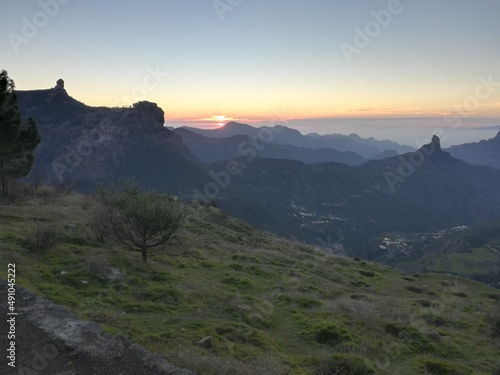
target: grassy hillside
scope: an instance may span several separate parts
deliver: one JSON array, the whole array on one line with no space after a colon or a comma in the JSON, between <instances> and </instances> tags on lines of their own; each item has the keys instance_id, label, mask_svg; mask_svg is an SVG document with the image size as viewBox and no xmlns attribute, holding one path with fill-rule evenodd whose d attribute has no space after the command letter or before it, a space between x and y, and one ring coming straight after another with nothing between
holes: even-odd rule
<instances>
[{"instance_id":1,"label":"grassy hillside","mask_svg":"<svg viewBox=\"0 0 500 375\"><path fill-rule=\"evenodd\" d=\"M448 272L462 276L469 276L480 281L496 284L500 288L500 277L499 273L500 261L500 222L491 222L463 230L446 237L441 243L451 244L462 243L464 248L459 251L452 251L422 260L426 269L435 272Z\"/></svg>"},{"instance_id":2,"label":"grassy hillside","mask_svg":"<svg viewBox=\"0 0 500 375\"><path fill-rule=\"evenodd\" d=\"M381 261L403 270L418 270L424 272L446 273L472 279L500 289L500 221L491 221L467 228L454 228L433 233L421 233L408 236L397 234L385 234L389 238L380 241L386 248L386 258Z\"/></svg>"},{"instance_id":3,"label":"grassy hillside","mask_svg":"<svg viewBox=\"0 0 500 375\"><path fill-rule=\"evenodd\" d=\"M161 250L151 252L149 264L142 264L139 254L96 241L88 229L87 222L93 202L88 196L62 195L46 191L24 202L0 207L0 256L3 264L16 261L19 284L65 306L82 318L99 322L109 333L121 333L150 350L164 354L168 361L193 370L198 374L399 374L500 374L500 291L469 281L438 275L410 275L372 263L324 254L312 248L286 241L258 231L212 207L187 206L188 220L177 242ZM26 238L32 238L35 229L52 225L61 236L61 243L43 254L25 249ZM197 343L206 336L212 336L202 344Z\"/></svg>"}]
</instances>

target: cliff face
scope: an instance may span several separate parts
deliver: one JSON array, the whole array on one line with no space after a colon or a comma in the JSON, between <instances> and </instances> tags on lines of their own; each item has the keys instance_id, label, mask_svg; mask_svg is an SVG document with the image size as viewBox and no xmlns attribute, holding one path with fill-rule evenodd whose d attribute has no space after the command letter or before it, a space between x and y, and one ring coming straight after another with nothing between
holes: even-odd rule
<instances>
[{"instance_id":1,"label":"cliff face","mask_svg":"<svg viewBox=\"0 0 500 375\"><path fill-rule=\"evenodd\" d=\"M55 88L47 90L18 91L19 108L23 117L33 116L37 123L43 140L36 153L36 163L30 177L43 176L50 184L71 183L82 192L95 190L95 184L126 177L135 178L144 186L175 194L179 194L200 184L199 179L207 180L205 168L187 150L179 136L164 127L164 111L154 103L144 101L136 103L130 108L89 107L70 97L63 88Z\"/></svg>"},{"instance_id":2,"label":"cliff face","mask_svg":"<svg viewBox=\"0 0 500 375\"><path fill-rule=\"evenodd\" d=\"M164 120L164 111L158 107L156 103L146 102L148 101L144 101L133 104L133 114L129 114L135 117L139 124L143 124L145 126L150 126L152 131L159 130L159 126L163 128ZM171 131L168 132L172 133Z\"/></svg>"}]
</instances>

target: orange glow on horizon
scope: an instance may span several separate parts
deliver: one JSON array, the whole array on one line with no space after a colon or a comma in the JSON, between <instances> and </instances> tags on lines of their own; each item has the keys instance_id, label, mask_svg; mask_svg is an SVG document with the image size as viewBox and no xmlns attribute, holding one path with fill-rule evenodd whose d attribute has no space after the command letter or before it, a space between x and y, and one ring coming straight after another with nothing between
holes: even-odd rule
<instances>
[{"instance_id":1,"label":"orange glow on horizon","mask_svg":"<svg viewBox=\"0 0 500 375\"><path fill-rule=\"evenodd\" d=\"M230 121L252 124L256 122L331 118L375 118L420 117L439 117L456 114L455 106L463 106L464 97L457 94L443 93L429 97L409 92L396 96L392 93L357 90L353 89L342 92L319 91L315 92L289 92L279 99L271 96L257 98L246 94L234 95L223 100L206 96L201 93L189 93L179 92L174 95L153 95L145 99L157 103L165 112L165 121L187 121L203 123L207 126L219 127ZM482 102L475 112L464 112L464 117L486 118L500 117L500 100L495 97L488 101ZM69 91L70 95L89 105L98 106L113 106L112 96L98 97ZM276 112L283 115L277 117Z\"/></svg>"},{"instance_id":2,"label":"orange glow on horizon","mask_svg":"<svg viewBox=\"0 0 500 375\"><path fill-rule=\"evenodd\" d=\"M278 122L290 120L316 119L333 118L345 119L368 118L380 119L389 118L403 118L407 117L418 118L423 118L430 117L437 118L452 115L462 115L467 118L469 117L480 118L489 118L500 117L500 106L496 105L485 106L481 110L473 112L457 111L451 106L447 108L438 108L426 109L417 107L407 108L364 108L327 111L305 111L285 113L283 117L278 116L273 111L269 111L269 115L263 115L262 113L229 116L221 115L193 116L187 113L170 114L170 116L166 116L166 120L191 121L198 121L206 123L210 123L225 124L232 121L251 124L257 122L270 121L274 120Z\"/></svg>"}]
</instances>

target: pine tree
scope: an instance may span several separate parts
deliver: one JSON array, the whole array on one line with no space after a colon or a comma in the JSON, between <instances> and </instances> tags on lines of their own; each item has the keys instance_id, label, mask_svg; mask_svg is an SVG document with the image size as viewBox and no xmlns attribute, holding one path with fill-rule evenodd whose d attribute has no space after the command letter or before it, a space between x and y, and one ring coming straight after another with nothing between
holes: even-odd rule
<instances>
[{"instance_id":1,"label":"pine tree","mask_svg":"<svg viewBox=\"0 0 500 375\"><path fill-rule=\"evenodd\" d=\"M15 87L13 80L9 78L7 73L4 69L0 74L0 176L2 187L2 197L8 196L8 178L20 178L26 176L30 171L34 162L34 151L40 142L40 137L35 121L30 117L25 125L22 124L18 107L16 92L14 91Z\"/></svg>"}]
</instances>

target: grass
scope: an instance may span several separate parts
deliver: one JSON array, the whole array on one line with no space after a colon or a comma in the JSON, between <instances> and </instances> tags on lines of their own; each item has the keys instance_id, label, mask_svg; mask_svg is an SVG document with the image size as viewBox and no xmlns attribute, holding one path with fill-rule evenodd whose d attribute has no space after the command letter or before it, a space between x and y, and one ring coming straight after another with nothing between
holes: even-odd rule
<instances>
[{"instance_id":1,"label":"grass","mask_svg":"<svg viewBox=\"0 0 500 375\"><path fill-rule=\"evenodd\" d=\"M313 248L274 237L223 214L216 208L187 205L188 220L177 242L151 253L149 263L142 264L140 254L96 241L88 230L87 223L92 202L88 197L70 194L35 199L0 207L0 256L2 263L17 262L19 284L67 307L81 318L96 321L110 333L121 333L150 350L163 354L170 362L202 374L294 374L301 375L352 374L491 374L499 368L500 338L497 333L500 292L475 282L435 274L411 275L379 265L325 254ZM22 245L40 221L60 231L61 243L44 253L35 255ZM212 336L212 346L206 349L197 344L205 336ZM111 268L118 270L120 277L113 281L105 279Z\"/></svg>"},{"instance_id":2,"label":"grass","mask_svg":"<svg viewBox=\"0 0 500 375\"><path fill-rule=\"evenodd\" d=\"M483 248L473 248L470 252L464 253L454 253L446 254L440 257L433 259L431 263L426 265L426 269L433 272L451 272L458 275L479 275L492 273L498 270L500 263L500 253L493 248L485 247Z\"/></svg>"}]
</instances>

